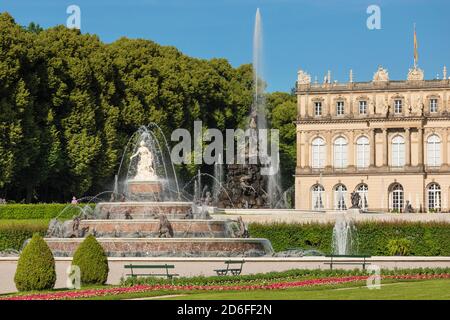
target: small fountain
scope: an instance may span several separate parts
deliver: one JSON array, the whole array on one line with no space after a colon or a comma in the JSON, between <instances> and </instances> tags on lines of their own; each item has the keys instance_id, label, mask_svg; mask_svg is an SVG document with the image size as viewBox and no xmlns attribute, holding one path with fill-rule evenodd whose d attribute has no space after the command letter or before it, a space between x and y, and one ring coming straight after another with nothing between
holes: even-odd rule
<instances>
[{"instance_id":1,"label":"small fountain","mask_svg":"<svg viewBox=\"0 0 450 320\"><path fill-rule=\"evenodd\" d=\"M336 255L351 255L357 253L357 231L353 221L351 218L346 216L346 214L340 214L336 219L335 224L333 229L332 240L332 253Z\"/></svg>"}]
</instances>

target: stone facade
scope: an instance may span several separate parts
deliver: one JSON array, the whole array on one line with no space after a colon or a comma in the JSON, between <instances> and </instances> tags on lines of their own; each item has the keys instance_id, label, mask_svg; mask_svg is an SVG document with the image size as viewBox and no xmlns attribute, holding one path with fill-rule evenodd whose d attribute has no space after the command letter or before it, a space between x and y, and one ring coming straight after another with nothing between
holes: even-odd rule
<instances>
[{"instance_id":1,"label":"stone facade","mask_svg":"<svg viewBox=\"0 0 450 320\"><path fill-rule=\"evenodd\" d=\"M297 209L311 210L333 209L344 210L350 206L350 193L355 190L362 194L363 207L367 210L404 211L408 200L414 211L447 211L450 206L450 177L448 139L450 120L450 83L448 79L440 80L423 80L423 71L417 68L410 70L406 81L391 81L386 69L379 67L371 82L332 83L328 78L321 84L310 82L304 72L300 73L302 77L297 83L298 113L297 124L297 163L295 181Z\"/></svg>"}]
</instances>

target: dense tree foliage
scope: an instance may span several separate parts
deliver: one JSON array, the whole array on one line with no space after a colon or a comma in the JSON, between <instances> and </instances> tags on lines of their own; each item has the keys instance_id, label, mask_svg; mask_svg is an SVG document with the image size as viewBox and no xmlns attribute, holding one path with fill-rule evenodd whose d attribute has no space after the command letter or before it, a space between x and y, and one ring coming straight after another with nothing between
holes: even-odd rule
<instances>
[{"instance_id":1,"label":"dense tree foliage","mask_svg":"<svg viewBox=\"0 0 450 320\"><path fill-rule=\"evenodd\" d=\"M174 128L193 130L193 120L202 120L205 127L224 129L237 127L244 122L252 102L252 66L247 64L234 69L225 59L204 60L188 57L173 47L159 45L149 40L122 38L110 44L103 44L96 35L82 34L77 30L59 26L44 30L34 22L27 27L20 27L9 14L4 13L0 15L0 196L11 200L33 202L66 201L73 195L95 194L111 184L124 146L131 135L140 125L157 122L168 138ZM290 110L292 97L281 94L271 101L274 124L282 130L281 137L287 137L281 161L292 153L292 123L294 110ZM177 168L186 179L195 172L198 167L186 166Z\"/></svg>"}]
</instances>

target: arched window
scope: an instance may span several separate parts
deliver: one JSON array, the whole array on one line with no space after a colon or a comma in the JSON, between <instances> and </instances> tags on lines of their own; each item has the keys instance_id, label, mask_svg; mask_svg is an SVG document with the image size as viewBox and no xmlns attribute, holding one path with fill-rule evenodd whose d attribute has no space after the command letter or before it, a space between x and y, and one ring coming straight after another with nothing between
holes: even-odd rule
<instances>
[{"instance_id":1,"label":"arched window","mask_svg":"<svg viewBox=\"0 0 450 320\"><path fill-rule=\"evenodd\" d=\"M427 165L430 166L440 166L441 164L441 143L440 139L437 135L433 134L434 135L429 136L427 140Z\"/></svg>"},{"instance_id":2,"label":"arched window","mask_svg":"<svg viewBox=\"0 0 450 320\"><path fill-rule=\"evenodd\" d=\"M324 188L321 185L317 184L312 187L312 210L320 210L324 208L323 201L324 192Z\"/></svg>"},{"instance_id":3,"label":"arched window","mask_svg":"<svg viewBox=\"0 0 450 320\"><path fill-rule=\"evenodd\" d=\"M392 166L396 167L400 167L405 165L405 147L404 138L401 136L395 136L392 140Z\"/></svg>"},{"instance_id":4,"label":"arched window","mask_svg":"<svg viewBox=\"0 0 450 320\"><path fill-rule=\"evenodd\" d=\"M312 167L315 168L323 168L325 164L325 141L321 138L317 138L313 140L312 145Z\"/></svg>"},{"instance_id":5,"label":"arched window","mask_svg":"<svg viewBox=\"0 0 450 320\"><path fill-rule=\"evenodd\" d=\"M334 194L335 195L334 198L335 210L346 210L347 208L345 202L346 195L347 191L347 189L345 186L345 185L340 184L335 187Z\"/></svg>"},{"instance_id":6,"label":"arched window","mask_svg":"<svg viewBox=\"0 0 450 320\"><path fill-rule=\"evenodd\" d=\"M391 187L390 194L390 205L391 209L401 212L403 210L404 202L404 193L402 185L401 185L397 183Z\"/></svg>"},{"instance_id":7,"label":"arched window","mask_svg":"<svg viewBox=\"0 0 450 320\"><path fill-rule=\"evenodd\" d=\"M334 167L337 168L345 168L347 165L347 141L344 137L339 137L335 140L334 145Z\"/></svg>"},{"instance_id":8,"label":"arched window","mask_svg":"<svg viewBox=\"0 0 450 320\"><path fill-rule=\"evenodd\" d=\"M367 211L368 207L368 186L365 184L360 184L357 189L356 191L359 195L361 200L360 199L361 208L362 210Z\"/></svg>"},{"instance_id":9,"label":"arched window","mask_svg":"<svg viewBox=\"0 0 450 320\"><path fill-rule=\"evenodd\" d=\"M357 167L360 168L365 168L369 166L369 160L370 162L369 155L369 140L367 137L363 136L364 137L360 137L357 141Z\"/></svg>"},{"instance_id":10,"label":"arched window","mask_svg":"<svg viewBox=\"0 0 450 320\"><path fill-rule=\"evenodd\" d=\"M427 194L428 192L428 209L437 210L435 211L440 211L441 207L441 189L438 183L433 183L428 186Z\"/></svg>"}]
</instances>

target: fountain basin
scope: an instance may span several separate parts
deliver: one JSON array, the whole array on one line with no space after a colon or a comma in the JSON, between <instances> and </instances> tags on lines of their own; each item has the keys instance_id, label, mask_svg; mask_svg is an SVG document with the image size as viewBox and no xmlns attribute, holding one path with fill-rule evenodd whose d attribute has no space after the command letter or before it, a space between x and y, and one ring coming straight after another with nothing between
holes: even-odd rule
<instances>
[{"instance_id":1,"label":"fountain basin","mask_svg":"<svg viewBox=\"0 0 450 320\"><path fill-rule=\"evenodd\" d=\"M128 201L126 202L102 202L97 204L94 213L95 216L101 219L124 219L126 214L130 215L132 219L154 219L160 214L165 214L168 218L183 219L188 213L192 211L192 202L170 201L159 202L157 201L150 201L138 202Z\"/></svg>"},{"instance_id":2,"label":"fountain basin","mask_svg":"<svg viewBox=\"0 0 450 320\"><path fill-rule=\"evenodd\" d=\"M117 237L130 238L157 238L159 234L159 220L151 220L147 219L137 220L84 220L80 221L80 228L89 227L89 232L93 234L98 238L107 237L113 238ZM228 219L226 220L174 219L170 221L174 234L175 238L209 237L210 238L234 238L233 227L237 227L235 221Z\"/></svg>"},{"instance_id":3,"label":"fountain basin","mask_svg":"<svg viewBox=\"0 0 450 320\"><path fill-rule=\"evenodd\" d=\"M273 249L270 243L267 239L253 238L190 238L188 239L178 238L99 238L97 240L102 245L108 257L239 257L245 256L250 257L271 256L273 253ZM45 240L52 251L55 257L72 257L79 244L85 239L81 238L46 238Z\"/></svg>"}]
</instances>

